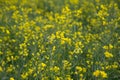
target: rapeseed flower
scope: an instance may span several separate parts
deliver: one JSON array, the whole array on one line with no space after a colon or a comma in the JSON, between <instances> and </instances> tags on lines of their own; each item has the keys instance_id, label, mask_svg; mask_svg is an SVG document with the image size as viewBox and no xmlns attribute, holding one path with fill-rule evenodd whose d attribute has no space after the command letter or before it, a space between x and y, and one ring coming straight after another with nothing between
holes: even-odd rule
<instances>
[{"instance_id":1,"label":"rapeseed flower","mask_svg":"<svg viewBox=\"0 0 120 80\"><path fill-rule=\"evenodd\" d=\"M61 69L57 66L55 66L49 69L52 71L57 72Z\"/></svg>"},{"instance_id":2,"label":"rapeseed flower","mask_svg":"<svg viewBox=\"0 0 120 80\"><path fill-rule=\"evenodd\" d=\"M107 51L105 52L104 53L105 57L108 58L112 58L113 56L113 54Z\"/></svg>"},{"instance_id":3,"label":"rapeseed flower","mask_svg":"<svg viewBox=\"0 0 120 80\"><path fill-rule=\"evenodd\" d=\"M97 77L107 78L107 73L104 73L106 72L99 70L97 70L93 72L93 74L96 78Z\"/></svg>"},{"instance_id":4,"label":"rapeseed flower","mask_svg":"<svg viewBox=\"0 0 120 80\"><path fill-rule=\"evenodd\" d=\"M27 79L28 75L28 73L25 73L21 74L22 79Z\"/></svg>"},{"instance_id":5,"label":"rapeseed flower","mask_svg":"<svg viewBox=\"0 0 120 80\"><path fill-rule=\"evenodd\" d=\"M70 0L70 3L73 4L78 4L79 0Z\"/></svg>"},{"instance_id":6,"label":"rapeseed flower","mask_svg":"<svg viewBox=\"0 0 120 80\"><path fill-rule=\"evenodd\" d=\"M93 72L93 74L96 78L97 77L100 75L100 71L98 70L97 70Z\"/></svg>"},{"instance_id":7,"label":"rapeseed flower","mask_svg":"<svg viewBox=\"0 0 120 80\"><path fill-rule=\"evenodd\" d=\"M100 73L103 78L107 78L107 73L103 72L105 71L100 71Z\"/></svg>"},{"instance_id":8,"label":"rapeseed flower","mask_svg":"<svg viewBox=\"0 0 120 80\"><path fill-rule=\"evenodd\" d=\"M9 80L16 80L12 77L11 76Z\"/></svg>"},{"instance_id":9,"label":"rapeseed flower","mask_svg":"<svg viewBox=\"0 0 120 80\"><path fill-rule=\"evenodd\" d=\"M7 32L5 33L10 34L10 31L8 30L5 31Z\"/></svg>"},{"instance_id":10,"label":"rapeseed flower","mask_svg":"<svg viewBox=\"0 0 120 80\"><path fill-rule=\"evenodd\" d=\"M76 70L79 72L81 72L83 70L82 67L78 66L76 66Z\"/></svg>"},{"instance_id":11,"label":"rapeseed flower","mask_svg":"<svg viewBox=\"0 0 120 80\"><path fill-rule=\"evenodd\" d=\"M0 67L0 72L4 71L3 70L1 66Z\"/></svg>"}]
</instances>

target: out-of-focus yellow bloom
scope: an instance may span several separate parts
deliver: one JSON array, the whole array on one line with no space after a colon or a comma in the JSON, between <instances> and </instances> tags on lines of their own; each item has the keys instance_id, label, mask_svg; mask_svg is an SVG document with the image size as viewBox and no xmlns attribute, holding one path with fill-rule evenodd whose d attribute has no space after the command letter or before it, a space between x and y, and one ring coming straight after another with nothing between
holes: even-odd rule
<instances>
[{"instance_id":1,"label":"out-of-focus yellow bloom","mask_svg":"<svg viewBox=\"0 0 120 80\"><path fill-rule=\"evenodd\" d=\"M33 69L29 69L28 73L31 75L33 73Z\"/></svg>"},{"instance_id":2,"label":"out-of-focus yellow bloom","mask_svg":"<svg viewBox=\"0 0 120 80\"><path fill-rule=\"evenodd\" d=\"M80 48L76 48L74 51L74 53L79 54L79 53L83 53L82 49Z\"/></svg>"},{"instance_id":3,"label":"out-of-focus yellow bloom","mask_svg":"<svg viewBox=\"0 0 120 80\"><path fill-rule=\"evenodd\" d=\"M5 33L10 34L10 31L8 30L5 31L7 32Z\"/></svg>"},{"instance_id":4,"label":"out-of-focus yellow bloom","mask_svg":"<svg viewBox=\"0 0 120 80\"><path fill-rule=\"evenodd\" d=\"M34 72L33 77L36 77L38 75L35 73Z\"/></svg>"},{"instance_id":5,"label":"out-of-focus yellow bloom","mask_svg":"<svg viewBox=\"0 0 120 80\"><path fill-rule=\"evenodd\" d=\"M73 4L78 4L79 0L70 0L70 3Z\"/></svg>"},{"instance_id":6,"label":"out-of-focus yellow bloom","mask_svg":"<svg viewBox=\"0 0 120 80\"><path fill-rule=\"evenodd\" d=\"M41 68L43 71L46 66L46 64L42 62L41 64Z\"/></svg>"},{"instance_id":7,"label":"out-of-focus yellow bloom","mask_svg":"<svg viewBox=\"0 0 120 80\"><path fill-rule=\"evenodd\" d=\"M83 77L83 74L78 75L81 77Z\"/></svg>"},{"instance_id":8,"label":"out-of-focus yellow bloom","mask_svg":"<svg viewBox=\"0 0 120 80\"><path fill-rule=\"evenodd\" d=\"M117 68L119 67L119 63L118 62L114 62L114 65L113 63L112 68L116 69Z\"/></svg>"},{"instance_id":9,"label":"out-of-focus yellow bloom","mask_svg":"<svg viewBox=\"0 0 120 80\"><path fill-rule=\"evenodd\" d=\"M118 65L113 65L111 66L115 69L118 68Z\"/></svg>"},{"instance_id":10,"label":"out-of-focus yellow bloom","mask_svg":"<svg viewBox=\"0 0 120 80\"><path fill-rule=\"evenodd\" d=\"M94 0L99 3L101 1L99 0Z\"/></svg>"},{"instance_id":11,"label":"out-of-focus yellow bloom","mask_svg":"<svg viewBox=\"0 0 120 80\"><path fill-rule=\"evenodd\" d=\"M52 71L57 72L61 69L57 66L55 66L49 69Z\"/></svg>"},{"instance_id":12,"label":"out-of-focus yellow bloom","mask_svg":"<svg viewBox=\"0 0 120 80\"><path fill-rule=\"evenodd\" d=\"M62 13L65 13L70 12L69 6L68 8L66 5L66 7L62 9Z\"/></svg>"},{"instance_id":13,"label":"out-of-focus yellow bloom","mask_svg":"<svg viewBox=\"0 0 120 80\"><path fill-rule=\"evenodd\" d=\"M113 47L113 45L111 44L109 44L109 49L112 49Z\"/></svg>"},{"instance_id":14,"label":"out-of-focus yellow bloom","mask_svg":"<svg viewBox=\"0 0 120 80\"><path fill-rule=\"evenodd\" d=\"M2 42L2 39L0 39L0 42Z\"/></svg>"},{"instance_id":15,"label":"out-of-focus yellow bloom","mask_svg":"<svg viewBox=\"0 0 120 80\"><path fill-rule=\"evenodd\" d=\"M66 69L70 69L72 64L67 60L63 60L62 63L63 61L63 68Z\"/></svg>"},{"instance_id":16,"label":"out-of-focus yellow bloom","mask_svg":"<svg viewBox=\"0 0 120 80\"><path fill-rule=\"evenodd\" d=\"M108 46L103 46L103 49L108 49Z\"/></svg>"},{"instance_id":17,"label":"out-of-focus yellow bloom","mask_svg":"<svg viewBox=\"0 0 120 80\"><path fill-rule=\"evenodd\" d=\"M107 78L107 73L103 72L105 71L100 71L100 73L103 78Z\"/></svg>"},{"instance_id":18,"label":"out-of-focus yellow bloom","mask_svg":"<svg viewBox=\"0 0 120 80\"><path fill-rule=\"evenodd\" d=\"M50 79L46 76L44 76L40 79L43 80L48 80Z\"/></svg>"},{"instance_id":19,"label":"out-of-focus yellow bloom","mask_svg":"<svg viewBox=\"0 0 120 80\"><path fill-rule=\"evenodd\" d=\"M105 67L108 71L109 70L111 69L111 65L109 65Z\"/></svg>"},{"instance_id":20,"label":"out-of-focus yellow bloom","mask_svg":"<svg viewBox=\"0 0 120 80\"><path fill-rule=\"evenodd\" d=\"M12 65L11 65L7 68L6 72L11 72L16 68Z\"/></svg>"},{"instance_id":21,"label":"out-of-focus yellow bloom","mask_svg":"<svg viewBox=\"0 0 120 80\"><path fill-rule=\"evenodd\" d=\"M107 49L113 49L114 46L111 44L107 45L109 46L103 46L103 49L109 50Z\"/></svg>"},{"instance_id":22,"label":"out-of-focus yellow bloom","mask_svg":"<svg viewBox=\"0 0 120 80\"><path fill-rule=\"evenodd\" d=\"M83 71L82 70L82 67L78 66L76 66L76 70L79 72Z\"/></svg>"},{"instance_id":23,"label":"out-of-focus yellow bloom","mask_svg":"<svg viewBox=\"0 0 120 80\"><path fill-rule=\"evenodd\" d=\"M4 71L3 70L1 66L0 67L0 72Z\"/></svg>"},{"instance_id":24,"label":"out-of-focus yellow bloom","mask_svg":"<svg viewBox=\"0 0 120 80\"><path fill-rule=\"evenodd\" d=\"M55 80L62 80L58 77L56 77Z\"/></svg>"},{"instance_id":25,"label":"out-of-focus yellow bloom","mask_svg":"<svg viewBox=\"0 0 120 80\"><path fill-rule=\"evenodd\" d=\"M113 54L107 51L104 53L104 54L106 58L112 58L113 56Z\"/></svg>"},{"instance_id":26,"label":"out-of-focus yellow bloom","mask_svg":"<svg viewBox=\"0 0 120 80\"><path fill-rule=\"evenodd\" d=\"M86 72L86 68L82 68L84 73Z\"/></svg>"},{"instance_id":27,"label":"out-of-focus yellow bloom","mask_svg":"<svg viewBox=\"0 0 120 80\"><path fill-rule=\"evenodd\" d=\"M25 73L21 74L22 79L26 79L28 77L28 73Z\"/></svg>"},{"instance_id":28,"label":"out-of-focus yellow bloom","mask_svg":"<svg viewBox=\"0 0 120 80\"><path fill-rule=\"evenodd\" d=\"M108 23L109 22L103 21L103 25L106 26Z\"/></svg>"},{"instance_id":29,"label":"out-of-focus yellow bloom","mask_svg":"<svg viewBox=\"0 0 120 80\"><path fill-rule=\"evenodd\" d=\"M100 71L99 70L95 70L97 71L93 72L93 74L96 78L97 77L100 75Z\"/></svg>"},{"instance_id":30,"label":"out-of-focus yellow bloom","mask_svg":"<svg viewBox=\"0 0 120 80\"><path fill-rule=\"evenodd\" d=\"M4 53L0 51L0 55L2 55Z\"/></svg>"},{"instance_id":31,"label":"out-of-focus yellow bloom","mask_svg":"<svg viewBox=\"0 0 120 80\"><path fill-rule=\"evenodd\" d=\"M55 51L56 50L56 46L53 46L52 51Z\"/></svg>"},{"instance_id":32,"label":"out-of-focus yellow bloom","mask_svg":"<svg viewBox=\"0 0 120 80\"><path fill-rule=\"evenodd\" d=\"M59 71L61 69L59 67L55 66L54 69L55 72Z\"/></svg>"},{"instance_id":33,"label":"out-of-focus yellow bloom","mask_svg":"<svg viewBox=\"0 0 120 80\"><path fill-rule=\"evenodd\" d=\"M43 67L46 67L46 64L45 63L41 63L42 68Z\"/></svg>"},{"instance_id":34,"label":"out-of-focus yellow bloom","mask_svg":"<svg viewBox=\"0 0 120 80\"><path fill-rule=\"evenodd\" d=\"M61 38L61 44L65 44L65 42L69 44L71 44L71 39L69 38Z\"/></svg>"},{"instance_id":35,"label":"out-of-focus yellow bloom","mask_svg":"<svg viewBox=\"0 0 120 80\"><path fill-rule=\"evenodd\" d=\"M15 6L10 6L11 11L12 10L16 10L18 8Z\"/></svg>"},{"instance_id":36,"label":"out-of-focus yellow bloom","mask_svg":"<svg viewBox=\"0 0 120 80\"><path fill-rule=\"evenodd\" d=\"M74 80L70 78L72 77L70 75L66 75L66 79L64 80Z\"/></svg>"},{"instance_id":37,"label":"out-of-focus yellow bloom","mask_svg":"<svg viewBox=\"0 0 120 80\"><path fill-rule=\"evenodd\" d=\"M101 9L106 10L107 10L107 7L104 5L100 5Z\"/></svg>"},{"instance_id":38,"label":"out-of-focus yellow bloom","mask_svg":"<svg viewBox=\"0 0 120 80\"><path fill-rule=\"evenodd\" d=\"M97 77L107 78L107 73L104 73L106 72L99 70L97 70L93 72L93 74L96 78Z\"/></svg>"},{"instance_id":39,"label":"out-of-focus yellow bloom","mask_svg":"<svg viewBox=\"0 0 120 80\"><path fill-rule=\"evenodd\" d=\"M12 76L9 80L15 80Z\"/></svg>"}]
</instances>

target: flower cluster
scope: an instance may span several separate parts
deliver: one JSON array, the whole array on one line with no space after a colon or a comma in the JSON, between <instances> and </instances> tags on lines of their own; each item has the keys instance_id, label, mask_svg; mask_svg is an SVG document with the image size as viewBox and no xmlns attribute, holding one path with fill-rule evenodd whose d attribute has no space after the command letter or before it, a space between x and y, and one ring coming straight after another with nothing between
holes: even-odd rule
<instances>
[{"instance_id":1,"label":"flower cluster","mask_svg":"<svg viewBox=\"0 0 120 80\"><path fill-rule=\"evenodd\" d=\"M97 70L94 72L93 71L93 75L96 77L102 76L100 77L104 78L107 78L107 74L103 71Z\"/></svg>"}]
</instances>

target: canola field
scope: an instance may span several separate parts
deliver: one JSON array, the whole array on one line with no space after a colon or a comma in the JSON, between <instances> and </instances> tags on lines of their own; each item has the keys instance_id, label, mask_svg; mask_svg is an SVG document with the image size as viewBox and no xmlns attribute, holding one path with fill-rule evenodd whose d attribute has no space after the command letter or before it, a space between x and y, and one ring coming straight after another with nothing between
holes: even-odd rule
<instances>
[{"instance_id":1,"label":"canola field","mask_svg":"<svg viewBox=\"0 0 120 80\"><path fill-rule=\"evenodd\" d=\"M0 80L120 80L120 0L0 0Z\"/></svg>"}]
</instances>

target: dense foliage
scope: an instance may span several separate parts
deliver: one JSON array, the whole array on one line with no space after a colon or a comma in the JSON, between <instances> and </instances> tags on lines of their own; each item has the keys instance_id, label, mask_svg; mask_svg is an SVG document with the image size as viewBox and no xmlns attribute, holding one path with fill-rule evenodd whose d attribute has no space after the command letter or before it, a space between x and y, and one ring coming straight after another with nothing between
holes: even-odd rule
<instances>
[{"instance_id":1,"label":"dense foliage","mask_svg":"<svg viewBox=\"0 0 120 80\"><path fill-rule=\"evenodd\" d=\"M120 4L120 0L0 0L0 80L116 80L120 79Z\"/></svg>"}]
</instances>

